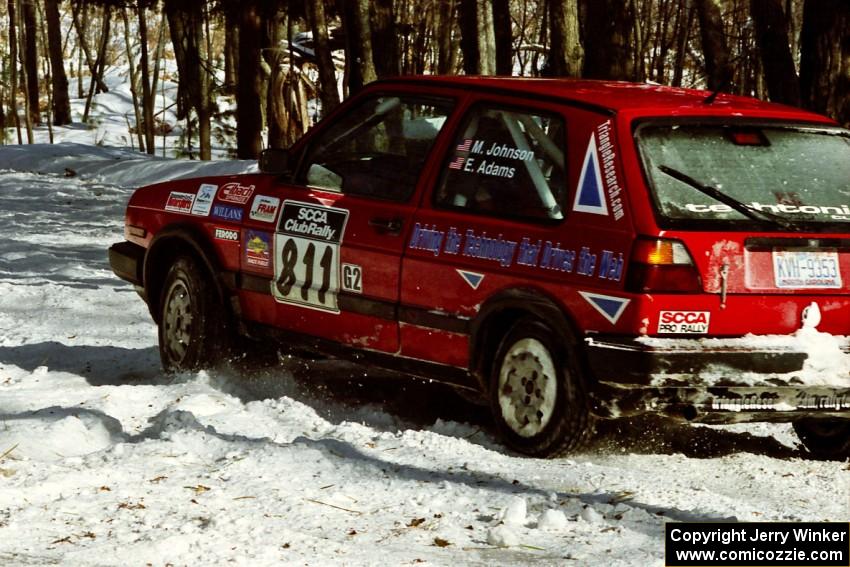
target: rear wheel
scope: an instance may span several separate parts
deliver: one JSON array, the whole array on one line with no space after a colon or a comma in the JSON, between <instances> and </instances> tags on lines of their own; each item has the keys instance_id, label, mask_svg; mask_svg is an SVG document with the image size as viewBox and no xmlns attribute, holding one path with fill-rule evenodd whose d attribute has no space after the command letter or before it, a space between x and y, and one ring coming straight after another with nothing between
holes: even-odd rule
<instances>
[{"instance_id":1,"label":"rear wheel","mask_svg":"<svg viewBox=\"0 0 850 567\"><path fill-rule=\"evenodd\" d=\"M490 384L490 402L497 428L506 445L519 452L538 457L554 456L576 450L587 444L594 432L594 419L590 412L583 377L570 345L558 341L559 335L542 323L533 319L522 319L514 326L503 339L497 351L492 368Z\"/></svg>"},{"instance_id":2,"label":"rear wheel","mask_svg":"<svg viewBox=\"0 0 850 567\"><path fill-rule=\"evenodd\" d=\"M815 457L830 460L844 460L850 457L850 420L810 419L805 419L794 422L793 426L799 438L808 451Z\"/></svg>"},{"instance_id":3,"label":"rear wheel","mask_svg":"<svg viewBox=\"0 0 850 567\"><path fill-rule=\"evenodd\" d=\"M160 355L163 367L167 371L195 370L213 366L221 361L228 350L226 326L226 314L212 283L200 266L197 260L190 256L180 256L173 262L166 276L159 303L160 311L158 335Z\"/></svg>"}]
</instances>

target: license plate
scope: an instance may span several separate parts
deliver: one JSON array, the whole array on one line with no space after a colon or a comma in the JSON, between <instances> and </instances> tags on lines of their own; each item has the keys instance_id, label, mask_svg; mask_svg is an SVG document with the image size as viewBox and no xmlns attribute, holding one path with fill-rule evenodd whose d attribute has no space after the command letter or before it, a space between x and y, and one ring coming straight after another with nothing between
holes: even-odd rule
<instances>
[{"instance_id":1,"label":"license plate","mask_svg":"<svg viewBox=\"0 0 850 567\"><path fill-rule=\"evenodd\" d=\"M810 289L817 288L836 289L842 287L839 259L838 253L834 251L801 251L773 250L774 281L777 288L788 289Z\"/></svg>"}]
</instances>

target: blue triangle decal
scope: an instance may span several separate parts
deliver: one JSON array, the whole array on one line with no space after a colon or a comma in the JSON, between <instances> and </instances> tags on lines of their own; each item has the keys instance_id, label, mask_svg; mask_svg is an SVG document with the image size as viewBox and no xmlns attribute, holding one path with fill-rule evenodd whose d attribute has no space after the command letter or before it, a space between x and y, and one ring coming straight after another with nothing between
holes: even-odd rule
<instances>
[{"instance_id":1,"label":"blue triangle decal","mask_svg":"<svg viewBox=\"0 0 850 567\"><path fill-rule=\"evenodd\" d=\"M477 290L483 280L485 276L482 274L465 271L458 269L456 270L459 274L467 283L473 290Z\"/></svg>"},{"instance_id":2,"label":"blue triangle decal","mask_svg":"<svg viewBox=\"0 0 850 567\"><path fill-rule=\"evenodd\" d=\"M574 211L608 216L608 210L600 168L595 135L591 134L584 160L573 206Z\"/></svg>"},{"instance_id":3,"label":"blue triangle decal","mask_svg":"<svg viewBox=\"0 0 850 567\"><path fill-rule=\"evenodd\" d=\"M579 292L579 294L607 320L612 324L616 324L622 314L630 301L630 299L587 292Z\"/></svg>"}]
</instances>

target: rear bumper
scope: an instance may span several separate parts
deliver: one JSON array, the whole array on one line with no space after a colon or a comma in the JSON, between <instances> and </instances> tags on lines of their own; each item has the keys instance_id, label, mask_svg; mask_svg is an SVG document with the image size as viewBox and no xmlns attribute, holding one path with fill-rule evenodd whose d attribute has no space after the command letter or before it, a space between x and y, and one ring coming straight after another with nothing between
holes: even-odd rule
<instances>
[{"instance_id":1,"label":"rear bumper","mask_svg":"<svg viewBox=\"0 0 850 567\"><path fill-rule=\"evenodd\" d=\"M791 421L803 417L850 417L850 341L845 337L837 337L813 331L805 335L719 339L588 338L586 346L588 365L596 380L594 393L595 413L601 417L616 417L650 412L710 423L723 423L743 421Z\"/></svg>"},{"instance_id":2,"label":"rear bumper","mask_svg":"<svg viewBox=\"0 0 850 567\"><path fill-rule=\"evenodd\" d=\"M114 244L108 249L108 257L110 266L114 274L140 288L143 284L142 268L146 249L136 244L127 241Z\"/></svg>"}]
</instances>

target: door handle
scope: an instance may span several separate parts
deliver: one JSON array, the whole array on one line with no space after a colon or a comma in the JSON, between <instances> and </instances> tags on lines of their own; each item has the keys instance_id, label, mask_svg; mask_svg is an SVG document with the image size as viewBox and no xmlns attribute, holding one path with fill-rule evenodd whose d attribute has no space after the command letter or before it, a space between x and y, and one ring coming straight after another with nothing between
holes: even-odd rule
<instances>
[{"instance_id":1,"label":"door handle","mask_svg":"<svg viewBox=\"0 0 850 567\"><path fill-rule=\"evenodd\" d=\"M403 225L402 219L397 218L389 219L377 217L369 220L368 224L380 234L386 234L397 235L401 232Z\"/></svg>"}]
</instances>

